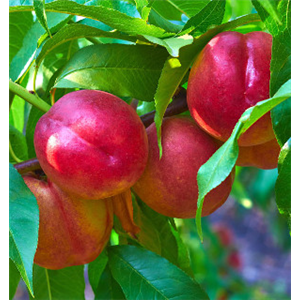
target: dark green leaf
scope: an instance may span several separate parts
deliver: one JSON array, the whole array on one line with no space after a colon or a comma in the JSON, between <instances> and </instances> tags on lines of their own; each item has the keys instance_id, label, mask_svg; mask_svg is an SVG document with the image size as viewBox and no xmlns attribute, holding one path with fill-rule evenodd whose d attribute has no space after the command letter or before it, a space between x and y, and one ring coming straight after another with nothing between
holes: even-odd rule
<instances>
[{"instance_id":1,"label":"dark green leaf","mask_svg":"<svg viewBox=\"0 0 300 300\"><path fill-rule=\"evenodd\" d=\"M276 201L279 212L281 214L286 218L290 230L291 232L291 139L289 139L282 148L279 156L278 167L279 174L276 182L275 189Z\"/></svg>"},{"instance_id":2,"label":"dark green leaf","mask_svg":"<svg viewBox=\"0 0 300 300\"><path fill-rule=\"evenodd\" d=\"M103 272L99 281L99 283L95 291L95 300L109 300L107 299L114 300L121 300L126 299L122 290L120 286L115 280L112 276L111 271L108 265L107 264Z\"/></svg>"},{"instance_id":3,"label":"dark green leaf","mask_svg":"<svg viewBox=\"0 0 300 300\"><path fill-rule=\"evenodd\" d=\"M95 260L88 264L88 275L90 284L95 294L99 284L102 274L107 264L108 260L107 254L104 250Z\"/></svg>"},{"instance_id":4,"label":"dark green leaf","mask_svg":"<svg viewBox=\"0 0 300 300\"><path fill-rule=\"evenodd\" d=\"M271 114L273 129L276 136L278 142L281 147L285 144L285 143L291 136L291 99L290 99L286 101L277 106L273 109L272 108Z\"/></svg>"},{"instance_id":5,"label":"dark green leaf","mask_svg":"<svg viewBox=\"0 0 300 300\"><path fill-rule=\"evenodd\" d=\"M192 33L194 36L207 31L208 27L212 25L217 25L221 24L224 16L225 8L225 1L223 0L213 0L208 3L200 12L188 20L188 21L185 25L182 30L184 32Z\"/></svg>"},{"instance_id":6,"label":"dark green leaf","mask_svg":"<svg viewBox=\"0 0 300 300\"><path fill-rule=\"evenodd\" d=\"M121 97L133 97L145 101L152 101L156 90L158 81L164 62L167 57L167 52L162 48L143 45L115 45L106 44L104 45L97 45L86 47L75 54L63 69L54 87L97 89L106 91Z\"/></svg>"},{"instance_id":7,"label":"dark green leaf","mask_svg":"<svg viewBox=\"0 0 300 300\"><path fill-rule=\"evenodd\" d=\"M176 33L178 33L183 27L182 25L178 25L171 22L166 19L153 9L151 9L148 18L149 23L157 26L164 29L169 32Z\"/></svg>"},{"instance_id":8,"label":"dark green leaf","mask_svg":"<svg viewBox=\"0 0 300 300\"><path fill-rule=\"evenodd\" d=\"M180 269L165 259L143 248L128 245L116 246L108 248L109 260L109 265L114 278L121 286L127 299L183 299L209 299L207 295L200 285Z\"/></svg>"},{"instance_id":9,"label":"dark green leaf","mask_svg":"<svg viewBox=\"0 0 300 300\"><path fill-rule=\"evenodd\" d=\"M10 239L9 246L10 257L14 262L29 290L33 295L33 283L32 279L33 261L37 245L38 239L39 215L39 211L36 199L24 182L21 176L14 167L10 163L9 168L9 177L10 181L9 188L9 223Z\"/></svg>"},{"instance_id":10,"label":"dark green leaf","mask_svg":"<svg viewBox=\"0 0 300 300\"><path fill-rule=\"evenodd\" d=\"M270 68L271 73L270 84L270 96L274 95L281 85L289 79L291 78L291 49L287 47L285 43L282 39L281 34L273 38L272 49L272 56Z\"/></svg>"},{"instance_id":11,"label":"dark green leaf","mask_svg":"<svg viewBox=\"0 0 300 300\"><path fill-rule=\"evenodd\" d=\"M183 243L177 230L174 229L170 222L170 218L157 213L154 211L141 201L139 201L135 208L134 212L135 222L140 229L138 236L138 240L143 247L167 259L172 263L191 275L192 275L192 269L191 271L190 261L186 247Z\"/></svg>"},{"instance_id":12,"label":"dark green leaf","mask_svg":"<svg viewBox=\"0 0 300 300\"><path fill-rule=\"evenodd\" d=\"M84 273L84 266L78 266L70 267L58 270L52 270L46 269L36 265L34 265L34 285L35 297L30 299L39 300L60 300L64 299L81 300L85 300L84 292L85 288Z\"/></svg>"},{"instance_id":13,"label":"dark green leaf","mask_svg":"<svg viewBox=\"0 0 300 300\"><path fill-rule=\"evenodd\" d=\"M16 267L11 259L9 259L9 298L10 300L13 299L14 296L20 280L20 274Z\"/></svg>"}]
</instances>

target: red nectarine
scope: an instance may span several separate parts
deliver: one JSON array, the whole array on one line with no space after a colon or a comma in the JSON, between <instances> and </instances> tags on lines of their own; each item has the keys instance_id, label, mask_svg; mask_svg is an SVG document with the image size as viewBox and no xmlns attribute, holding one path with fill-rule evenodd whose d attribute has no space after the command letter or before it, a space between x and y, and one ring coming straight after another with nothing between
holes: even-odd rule
<instances>
[{"instance_id":1,"label":"red nectarine","mask_svg":"<svg viewBox=\"0 0 300 300\"><path fill-rule=\"evenodd\" d=\"M148 205L157 212L170 217L185 218L194 218L197 210L198 187L197 182L197 172L201 165L205 163L218 148L218 146L214 139L198 127L191 117L176 117L164 118L162 125L162 143L163 153L160 160L157 142L156 128L154 123L147 128L148 139L149 143L149 154L147 166L143 174L133 187L133 189L140 198ZM202 212L202 216L209 215L224 203L228 197L230 193L234 177L233 171L224 182L209 193L205 198Z\"/></svg>"},{"instance_id":2,"label":"red nectarine","mask_svg":"<svg viewBox=\"0 0 300 300\"><path fill-rule=\"evenodd\" d=\"M204 48L194 63L189 76L187 92L187 98L188 106L192 116L201 127L214 137L222 141L226 141L230 136L235 125L245 110L260 101L269 98L270 65L272 42L272 36L264 32L251 32L246 34L242 34L237 32L224 32L215 36ZM239 145L246 146L251 146L267 142L275 138L272 128L271 118L269 113L267 113L245 132L239 139Z\"/></svg>"},{"instance_id":3,"label":"red nectarine","mask_svg":"<svg viewBox=\"0 0 300 300\"><path fill-rule=\"evenodd\" d=\"M81 90L67 94L57 101L47 113L41 117L36 126L34 137L34 143L37 157L43 170L50 179L65 191L80 198L92 200L106 198L120 193L131 187L141 175L146 165L148 152L147 136L143 124L134 109L124 101L113 95L105 92L92 90Z\"/></svg>"}]
</instances>

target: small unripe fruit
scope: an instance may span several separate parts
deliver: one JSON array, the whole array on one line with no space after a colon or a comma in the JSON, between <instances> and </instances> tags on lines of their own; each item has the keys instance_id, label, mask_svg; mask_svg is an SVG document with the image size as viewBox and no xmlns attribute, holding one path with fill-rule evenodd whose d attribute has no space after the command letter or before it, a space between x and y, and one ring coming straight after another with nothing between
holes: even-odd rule
<instances>
[{"instance_id":1,"label":"small unripe fruit","mask_svg":"<svg viewBox=\"0 0 300 300\"><path fill-rule=\"evenodd\" d=\"M139 117L132 107L122 100L115 96L106 92L90 90L82 90L67 94L57 101L47 113L41 117L36 126L34 140L36 154L42 168L48 177L63 190L80 198L92 200L106 198L120 193L131 187L141 175L146 165L148 152L147 138L145 129Z\"/></svg>"},{"instance_id":2,"label":"small unripe fruit","mask_svg":"<svg viewBox=\"0 0 300 300\"><path fill-rule=\"evenodd\" d=\"M106 199L97 201L75 199L62 190L55 184L48 180L48 182L42 181L30 176L24 176L24 181L36 198L38 203L40 215L39 218L39 234L37 250L35 255L34 262L39 265L48 269L59 269L72 266L85 264L94 260L101 252L105 246L109 238L113 224L113 214L112 203Z\"/></svg>"},{"instance_id":3,"label":"small unripe fruit","mask_svg":"<svg viewBox=\"0 0 300 300\"><path fill-rule=\"evenodd\" d=\"M146 204L159 213L170 217L183 218L194 218L196 213L198 193L197 176L198 169L205 163L218 148L218 146L213 138L199 128L199 126L189 117L177 117L164 118L162 125L162 145L163 153L160 160L157 142L156 128L154 123L147 128L147 132L149 144L149 154L147 166L142 176L133 187L134 190L137 194ZM234 171L220 185L207 194L205 198L202 212L202 216L209 215L224 203L229 196L234 178Z\"/></svg>"},{"instance_id":4,"label":"small unripe fruit","mask_svg":"<svg viewBox=\"0 0 300 300\"><path fill-rule=\"evenodd\" d=\"M187 98L188 106L192 116L201 127L211 135L222 141L226 141L232 133L235 125L245 110L260 101L269 98L270 65L272 42L272 36L264 32L251 32L246 34L242 34L237 32L224 32L215 36L204 48L194 63L189 76L187 92ZM275 138L272 127L270 113L267 113L252 126L240 137L238 141L240 146L250 146L265 143Z\"/></svg>"}]
</instances>

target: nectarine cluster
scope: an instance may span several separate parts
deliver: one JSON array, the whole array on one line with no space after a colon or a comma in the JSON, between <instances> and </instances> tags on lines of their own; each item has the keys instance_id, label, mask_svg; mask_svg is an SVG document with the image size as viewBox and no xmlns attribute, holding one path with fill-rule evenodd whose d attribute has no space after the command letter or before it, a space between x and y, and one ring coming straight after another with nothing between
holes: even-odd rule
<instances>
[{"instance_id":1,"label":"nectarine cluster","mask_svg":"<svg viewBox=\"0 0 300 300\"><path fill-rule=\"evenodd\" d=\"M187 100L192 117L176 116L164 119L162 125L162 145L163 155L160 159L155 123L146 129L134 109L116 96L101 91L83 90L70 93L58 100L46 114L41 117L36 126L34 142L37 157L43 170L47 176L47 182L27 175L23 179L37 199L40 210L40 222L38 246L34 262L46 268L56 269L88 263L97 257L104 247L110 235L113 223L113 211L121 218L123 207L130 205L131 195L129 191L131 187L140 198L154 210L169 217L186 218L195 218L198 194L197 174L198 170L231 134L235 124L246 109L269 96L270 65L272 40L271 35L261 32L253 32L245 35L235 32L224 32L213 38L202 51L192 67L188 83ZM262 168L276 168L279 148L272 129L270 114L266 114L239 138L240 152L237 164L243 166L254 166ZM224 203L230 194L234 178L234 169L229 176L205 197L201 216L209 215ZM139 231L133 223L133 216L129 211L127 219L120 222L135 234ZM119 203L124 197L125 203ZM119 196L123 192L125 196Z\"/></svg>"}]
</instances>

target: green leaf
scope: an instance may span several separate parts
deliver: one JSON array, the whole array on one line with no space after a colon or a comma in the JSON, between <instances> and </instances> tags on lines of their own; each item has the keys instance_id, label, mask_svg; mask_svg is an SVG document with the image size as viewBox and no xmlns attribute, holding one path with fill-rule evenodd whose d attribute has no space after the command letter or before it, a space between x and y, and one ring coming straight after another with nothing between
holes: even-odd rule
<instances>
[{"instance_id":1,"label":"green leaf","mask_svg":"<svg viewBox=\"0 0 300 300\"><path fill-rule=\"evenodd\" d=\"M190 66L206 44L217 34L225 30L229 30L246 24L259 21L258 15L251 14L221 25L209 30L204 34L194 40L194 43L180 49L179 56L178 58L169 57L166 61L160 76L157 89L154 98L156 107L155 120L157 131L158 143L160 151L160 155L162 155L161 140L161 126L163 117L166 109L178 87L188 71Z\"/></svg>"},{"instance_id":2,"label":"green leaf","mask_svg":"<svg viewBox=\"0 0 300 300\"><path fill-rule=\"evenodd\" d=\"M45 31L38 21L32 23L29 21L29 17L25 18L26 22L31 25L29 28L28 25L24 26L25 30L26 29L20 37L18 33L18 28L23 27L23 23L18 20L22 19L24 12L16 12L10 13L10 19L17 25L12 25L12 28L16 27L13 31L12 36L10 33L10 43L13 48L15 44L19 47L14 56L10 57L11 61L9 67L10 73L9 75L12 80L15 81L20 78L26 73L33 62L35 54L37 50L37 43L32 41L38 41L41 36L45 33ZM64 25L64 23L70 16L63 14L51 13L47 13L47 17L50 30L53 28L57 29L60 26ZM25 14L31 14L30 12Z\"/></svg>"},{"instance_id":3,"label":"green leaf","mask_svg":"<svg viewBox=\"0 0 300 300\"><path fill-rule=\"evenodd\" d=\"M23 160L29 159L28 158L28 152L26 140L25 136L14 127L13 126L9 124L9 140L12 148L14 152L18 159ZM16 162L11 156L10 157L10 162Z\"/></svg>"},{"instance_id":4,"label":"green leaf","mask_svg":"<svg viewBox=\"0 0 300 300\"><path fill-rule=\"evenodd\" d=\"M22 44L23 40L26 35L26 34L30 29L34 22L33 21L33 16L31 12L23 12L16 14L14 13L10 14L9 19L9 62L11 62L13 58L18 52L22 46Z\"/></svg>"},{"instance_id":5,"label":"green leaf","mask_svg":"<svg viewBox=\"0 0 300 300\"><path fill-rule=\"evenodd\" d=\"M45 10L45 0L33 0L33 5L36 16L42 26L51 38L51 33L48 26L47 22L47 18Z\"/></svg>"},{"instance_id":6,"label":"green leaf","mask_svg":"<svg viewBox=\"0 0 300 300\"><path fill-rule=\"evenodd\" d=\"M272 50L272 56L270 68L271 73L270 84L270 96L274 95L281 85L289 79L291 78L291 49L285 46L285 43L282 41L281 36L273 37Z\"/></svg>"},{"instance_id":7,"label":"green leaf","mask_svg":"<svg viewBox=\"0 0 300 300\"><path fill-rule=\"evenodd\" d=\"M58 270L51 270L43 268L37 265L34 265L34 286L35 296L34 298L30 297L31 299L38 300L60 300L64 299L81 300L85 300L84 292L85 288L84 273L84 266L78 266L70 267Z\"/></svg>"},{"instance_id":8,"label":"green leaf","mask_svg":"<svg viewBox=\"0 0 300 300\"><path fill-rule=\"evenodd\" d=\"M13 299L14 296L20 280L20 274L18 270L11 259L9 259L9 298L10 300Z\"/></svg>"},{"instance_id":9,"label":"green leaf","mask_svg":"<svg viewBox=\"0 0 300 300\"><path fill-rule=\"evenodd\" d=\"M277 206L280 214L284 216L287 221L291 234L291 137L285 144L282 148L279 156L278 165L278 170L279 172L275 187L275 193Z\"/></svg>"},{"instance_id":10,"label":"green leaf","mask_svg":"<svg viewBox=\"0 0 300 300\"><path fill-rule=\"evenodd\" d=\"M257 120L273 108L291 96L291 80L285 83L273 97L263 101L258 102L256 105L251 107L244 112L237 123L230 138L215 152L205 164L201 166L197 174L198 190L199 191L198 198L198 207L196 215L196 223L198 232L202 241L201 215L204 197L209 192L223 182L228 176L232 170L238 157L238 148L237 141L241 134L251 127Z\"/></svg>"},{"instance_id":11,"label":"green leaf","mask_svg":"<svg viewBox=\"0 0 300 300\"><path fill-rule=\"evenodd\" d=\"M112 275L111 271L108 265L107 264L102 274L98 285L95 291L94 290L95 296L95 300L108 300L106 299L115 300L121 300L126 299L122 290L120 286L115 280Z\"/></svg>"},{"instance_id":12,"label":"green leaf","mask_svg":"<svg viewBox=\"0 0 300 300\"><path fill-rule=\"evenodd\" d=\"M172 33L168 33L164 30L156 26L147 24L145 20L138 18L131 17L114 9L99 5L95 6L82 5L72 1L64 0L66 1L56 1L46 4L45 7L46 11L60 12L89 18L100 21L115 29L133 36L144 35L148 35L158 37L160 38L172 36ZM15 6L10 8L10 12L28 10L32 10L31 6L24 7L22 6Z\"/></svg>"},{"instance_id":13,"label":"green leaf","mask_svg":"<svg viewBox=\"0 0 300 300\"><path fill-rule=\"evenodd\" d=\"M291 78L291 2L287 0L282 0L277 2L277 7L275 6L279 16L280 22L275 23L276 19L265 6L267 2L264 5L261 0L259 5L254 3L257 9L269 30L273 34L272 55L270 69L271 73L270 86L270 96L274 95L281 85L289 79ZM291 99L274 108L271 113L273 128L278 142L281 146L291 137Z\"/></svg>"},{"instance_id":14,"label":"green leaf","mask_svg":"<svg viewBox=\"0 0 300 300\"><path fill-rule=\"evenodd\" d=\"M199 13L189 19L183 28L182 32L194 33L194 36L207 31L208 27L212 25L217 25L221 24L224 16L225 8L225 3L227 3L223 0L213 0L208 3Z\"/></svg>"},{"instance_id":15,"label":"green leaf","mask_svg":"<svg viewBox=\"0 0 300 300\"><path fill-rule=\"evenodd\" d=\"M270 0L257 0L260 4L268 13L279 25L281 25L281 21L277 11L276 2L278 1Z\"/></svg>"},{"instance_id":16,"label":"green leaf","mask_svg":"<svg viewBox=\"0 0 300 300\"><path fill-rule=\"evenodd\" d=\"M179 0L168 0L164 1L158 0L151 0L153 1L149 1L151 5L151 8L155 10L155 11L166 19L170 20L174 20L181 21L182 15L183 14L190 18L200 11L206 5L211 1L209 0L184 0L186 1Z\"/></svg>"},{"instance_id":17,"label":"green leaf","mask_svg":"<svg viewBox=\"0 0 300 300\"><path fill-rule=\"evenodd\" d=\"M43 46L39 54L36 59L36 63L37 69L45 57L49 53L62 44L73 40L85 37L85 38L92 37L106 37L111 38L122 39L135 42L136 39L121 33L104 31L100 29L82 24L73 23L75 24L70 24L64 27L55 34L52 38L47 40Z\"/></svg>"},{"instance_id":18,"label":"green leaf","mask_svg":"<svg viewBox=\"0 0 300 300\"><path fill-rule=\"evenodd\" d=\"M33 262L38 240L39 216L39 211L37 202L34 196L24 182L21 176L14 167L10 163L9 168L9 177L10 181L9 188L9 228L10 236L9 247L10 257L14 262L29 290L33 296L33 284L32 280Z\"/></svg>"},{"instance_id":19,"label":"green leaf","mask_svg":"<svg viewBox=\"0 0 300 300\"><path fill-rule=\"evenodd\" d=\"M162 46L166 48L170 55L174 57L178 57L180 48L189 45L193 43L193 37L190 35L186 34L186 35L175 37L168 38L164 39L160 39L155 37L147 36L143 36L151 42Z\"/></svg>"},{"instance_id":20,"label":"green leaf","mask_svg":"<svg viewBox=\"0 0 300 300\"><path fill-rule=\"evenodd\" d=\"M281 147L282 147L291 136L291 99L287 99L289 100L285 101L279 105L272 109L271 114L273 129L278 142Z\"/></svg>"},{"instance_id":21,"label":"green leaf","mask_svg":"<svg viewBox=\"0 0 300 300\"><path fill-rule=\"evenodd\" d=\"M126 245L121 246L113 246L108 249L109 259L109 265L114 278L121 286L127 299L177 299L209 299L202 287L184 272L171 263L167 260L143 248Z\"/></svg>"},{"instance_id":22,"label":"green leaf","mask_svg":"<svg viewBox=\"0 0 300 300\"><path fill-rule=\"evenodd\" d=\"M108 260L107 254L106 251L103 251L95 260L88 264L88 276L90 284L95 294L99 284L102 274L107 264Z\"/></svg>"},{"instance_id":23,"label":"green leaf","mask_svg":"<svg viewBox=\"0 0 300 300\"><path fill-rule=\"evenodd\" d=\"M178 33L183 27L182 25L178 25L171 22L166 19L156 11L152 8L149 14L148 19L149 23L157 26L169 32L176 33Z\"/></svg>"},{"instance_id":24,"label":"green leaf","mask_svg":"<svg viewBox=\"0 0 300 300\"><path fill-rule=\"evenodd\" d=\"M77 88L96 89L103 90L121 97L133 97L145 101L152 101L154 96L158 81L164 62L167 57L167 52L162 48L143 45L136 45L106 44L104 45L97 45L86 47L75 54L65 66L57 80L55 87L60 88Z\"/></svg>"},{"instance_id":25,"label":"green leaf","mask_svg":"<svg viewBox=\"0 0 300 300\"><path fill-rule=\"evenodd\" d=\"M172 263L180 268L190 275L192 274L188 252L186 247L182 241L178 232L172 225L170 222L170 218L157 213L154 211L141 201L138 201L138 205L135 206L134 214L135 222L140 229L138 236L138 240L143 247L167 259Z\"/></svg>"},{"instance_id":26,"label":"green leaf","mask_svg":"<svg viewBox=\"0 0 300 300\"><path fill-rule=\"evenodd\" d=\"M274 19L262 5L262 1L252 0L253 3L261 18L269 31L273 37L272 52L272 56L270 69L271 73L270 86L270 94L272 97L282 84L291 78L291 2L288 0L281 0L276 2L272 2L278 14L280 20L280 24Z\"/></svg>"},{"instance_id":27,"label":"green leaf","mask_svg":"<svg viewBox=\"0 0 300 300\"><path fill-rule=\"evenodd\" d=\"M280 34L284 31L287 30L290 36L291 32L291 22L290 24L291 16L291 0L280 0L276 1L264 0L252 0L252 3L259 14L262 20L265 24L269 32L275 37ZM263 3L268 3L264 5L271 6L276 13L275 19L274 14L269 11L265 8ZM270 1L272 4L270 5ZM279 23L278 21L279 18Z\"/></svg>"}]
</instances>

